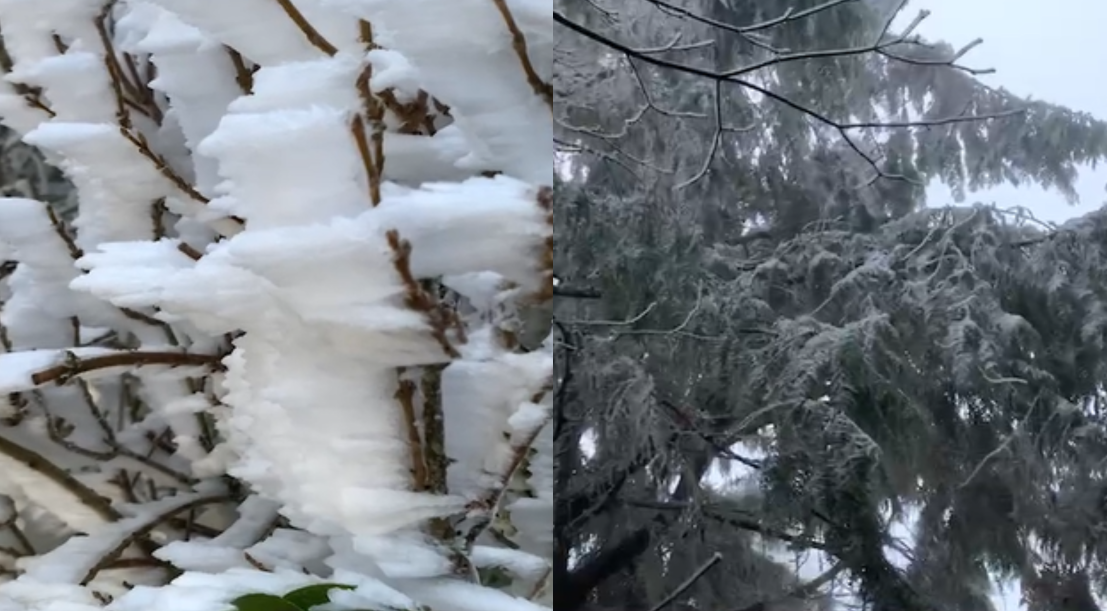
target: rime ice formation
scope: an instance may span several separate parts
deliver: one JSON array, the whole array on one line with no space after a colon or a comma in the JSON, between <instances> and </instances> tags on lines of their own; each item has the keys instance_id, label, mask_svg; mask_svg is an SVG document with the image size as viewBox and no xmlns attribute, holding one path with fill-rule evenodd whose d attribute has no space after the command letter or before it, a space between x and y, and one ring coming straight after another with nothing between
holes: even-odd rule
<instances>
[{"instance_id":1,"label":"rime ice formation","mask_svg":"<svg viewBox=\"0 0 1107 611\"><path fill-rule=\"evenodd\" d=\"M253 592L280 594L310 583L341 582L355 589L331 592L332 609L431 608L437 611L515 611L548 608L552 521L551 346L526 351L518 346L522 310L549 299L552 285L551 100L522 68L524 58L546 84L552 72L552 4L520 0L506 3L530 55L522 58L502 13L491 0L238 0L211 7L186 0L0 0L0 21L12 66L0 88L0 119L64 170L78 192L80 208L69 226L37 200L0 199L0 260L16 263L0 285L4 353L0 353L0 392L35 400L6 406L0 436L1 487L44 548L16 563L18 578L0 585L0 609L224 610L235 596ZM107 561L147 554L184 572L167 585L161 568L116 568ZM498 566L513 576L512 586L498 590L474 581L477 570ZM119 491L117 468L152 482L139 493ZM35 470L28 451L76 475ZM506 519L513 550L486 535ZM213 533L185 538L181 531L194 521Z\"/></svg>"}]
</instances>

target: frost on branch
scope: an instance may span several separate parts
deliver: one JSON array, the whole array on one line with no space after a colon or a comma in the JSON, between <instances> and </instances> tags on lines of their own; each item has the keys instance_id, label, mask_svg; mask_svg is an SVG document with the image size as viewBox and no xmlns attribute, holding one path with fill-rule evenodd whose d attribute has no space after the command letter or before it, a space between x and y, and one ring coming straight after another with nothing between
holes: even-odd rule
<instances>
[{"instance_id":1,"label":"frost on branch","mask_svg":"<svg viewBox=\"0 0 1107 611\"><path fill-rule=\"evenodd\" d=\"M522 0L238 0L212 5L184 0L0 0L5 78L0 87L0 119L65 173L74 186L79 208L71 224L32 199L0 199L0 499L11 506L0 521L0 609L224 610L244 595L284 596L298 588L321 583L331 609L527 610L551 607L552 484L549 307L552 294L551 3Z\"/></svg>"}]
</instances>

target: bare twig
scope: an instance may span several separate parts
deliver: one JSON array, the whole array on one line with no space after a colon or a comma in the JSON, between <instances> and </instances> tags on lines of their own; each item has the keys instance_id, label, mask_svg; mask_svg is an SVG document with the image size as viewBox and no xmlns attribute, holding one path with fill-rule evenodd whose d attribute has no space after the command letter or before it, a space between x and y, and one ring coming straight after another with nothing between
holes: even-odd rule
<instances>
[{"instance_id":1,"label":"bare twig","mask_svg":"<svg viewBox=\"0 0 1107 611\"><path fill-rule=\"evenodd\" d=\"M552 111L553 101L553 88L551 83L544 82L537 73L528 54L525 36L519 28L510 9L507 5L506 0L492 0L504 21L507 28L511 35L514 50L519 59L528 82L536 95L540 95L546 104Z\"/></svg>"},{"instance_id":2,"label":"bare twig","mask_svg":"<svg viewBox=\"0 0 1107 611\"><path fill-rule=\"evenodd\" d=\"M762 601L734 610L738 611L769 611L775 607L775 603L793 600L803 600L814 596L820 588L836 579L844 570L845 566L841 563L836 563L827 570L813 579L798 586L791 591L777 598L766 601Z\"/></svg>"},{"instance_id":3,"label":"bare twig","mask_svg":"<svg viewBox=\"0 0 1107 611\"><path fill-rule=\"evenodd\" d=\"M317 31L293 3L291 0L276 0L291 20L300 30L304 35L308 42L321 51L329 56L333 56L338 53L338 49Z\"/></svg>"},{"instance_id":4,"label":"bare twig","mask_svg":"<svg viewBox=\"0 0 1107 611\"><path fill-rule=\"evenodd\" d=\"M721 80L735 83L800 112L830 127L846 130L866 128L876 128L887 129L913 127L928 127L1004 118L1025 113L1025 109L1016 109L1000 113L960 116L914 121L882 121L848 122L836 121L809 107L758 84L720 72L695 67L641 54L626 46L572 21L555 11L554 18L556 22L581 35L610 48L656 66L690 74L714 81Z\"/></svg>"},{"instance_id":5,"label":"bare twig","mask_svg":"<svg viewBox=\"0 0 1107 611\"><path fill-rule=\"evenodd\" d=\"M247 62L237 50L228 46L225 47L229 57L235 69L235 80L243 94L251 94L253 90L254 81L253 77L256 67L251 68L247 64Z\"/></svg>"},{"instance_id":6,"label":"bare twig","mask_svg":"<svg viewBox=\"0 0 1107 611\"><path fill-rule=\"evenodd\" d=\"M133 367L147 365L207 367L217 370L223 368L218 355L193 354L182 352L135 351L131 351L86 358L79 358L69 352L65 363L36 372L31 377L33 384L40 385L52 382L62 384L79 375L100 369L123 366Z\"/></svg>"},{"instance_id":7,"label":"bare twig","mask_svg":"<svg viewBox=\"0 0 1107 611\"><path fill-rule=\"evenodd\" d=\"M401 407L407 432L409 454L411 465L413 484L412 488L416 491L422 491L427 489L428 483L427 469L421 436L416 418L415 397L417 388L415 382L402 378L404 372L401 368L397 374L400 378L395 397Z\"/></svg>"},{"instance_id":8,"label":"bare twig","mask_svg":"<svg viewBox=\"0 0 1107 611\"><path fill-rule=\"evenodd\" d=\"M584 299L589 300L602 298L601 292L595 289L587 288L575 288L560 286L555 286L553 290L555 297L562 297L576 299Z\"/></svg>"},{"instance_id":9,"label":"bare twig","mask_svg":"<svg viewBox=\"0 0 1107 611\"><path fill-rule=\"evenodd\" d=\"M928 14L925 10L897 36L887 36L892 18L904 7L902 1L892 13L883 29L871 44L847 48L786 52L768 47L773 56L761 61L733 69L715 71L667 60L617 42L555 12L555 21L567 28L626 56L632 72L645 92L636 60L666 69L678 71L708 79L715 83L715 131L704 163L696 173L676 187L685 187L705 177L721 145L722 134L721 83L732 83L755 92L836 130L849 148L877 173L864 186L879 178L899 180L919 184L916 180L901 174L892 174L883 170L873 156L865 152L848 131L862 129L892 129L930 127L1003 118L1023 113L1024 109L977 115L964 115L915 121L874 121L854 122L834 120L817 110L750 80L740 77L766 68L790 62L876 53L883 54L893 60L900 60L901 56L888 53L888 49L905 44L921 44L910 34ZM779 17L751 26L736 26L697 15L689 10L658 0L647 0L665 11L725 30L745 35L806 17L856 0L833 0L802 11L787 11ZM908 63L956 68L975 73L983 72L958 66L954 63L978 43L974 41L948 59L940 60L914 60L903 58ZM647 105L626 122L622 131L638 120L647 108L656 108L646 91ZM605 135L586 128L570 128L603 138L612 138L620 135Z\"/></svg>"},{"instance_id":10,"label":"bare twig","mask_svg":"<svg viewBox=\"0 0 1107 611\"><path fill-rule=\"evenodd\" d=\"M88 570L80 581L80 585L86 585L92 581L99 572L118 560L120 555L131 545L135 543L160 524L166 521L178 513L191 510L204 505L230 500L224 493L215 495L195 497L184 502L174 503L167 509L157 514L145 517L140 523L125 536L120 538L118 542Z\"/></svg>"},{"instance_id":11,"label":"bare twig","mask_svg":"<svg viewBox=\"0 0 1107 611\"><path fill-rule=\"evenodd\" d=\"M489 489L480 497L469 505L472 512L482 514L466 535L465 540L467 545L472 545L483 531L490 525L491 521L503 500L508 488L508 483L529 455L532 446L540 434L550 422L553 414L547 414L546 418L530 431L521 439L512 444L510 461L502 472L497 474L497 482L495 486ZM531 397L531 403L540 404L552 389L552 383Z\"/></svg>"},{"instance_id":12,"label":"bare twig","mask_svg":"<svg viewBox=\"0 0 1107 611\"><path fill-rule=\"evenodd\" d=\"M802 548L817 549L821 550L826 549L825 543L802 535L795 535L766 525L751 517L742 516L707 505L698 508L707 517L743 530L757 533L767 538L780 540ZM641 499L631 499L623 501L627 506L658 510L683 511L695 507L692 502L682 501L657 501Z\"/></svg>"},{"instance_id":13,"label":"bare twig","mask_svg":"<svg viewBox=\"0 0 1107 611\"><path fill-rule=\"evenodd\" d=\"M70 493L84 505L107 521L114 521L119 519L123 516L113 507L109 501L82 483L67 471L40 454L5 437L0 434L0 453L20 463L58 485Z\"/></svg>"},{"instance_id":14,"label":"bare twig","mask_svg":"<svg viewBox=\"0 0 1107 611\"><path fill-rule=\"evenodd\" d=\"M721 553L715 552L710 559L698 568L673 591L658 603L651 608L650 611L659 611L674 601L692 586L697 581L713 567L721 561L723 557Z\"/></svg>"}]
</instances>

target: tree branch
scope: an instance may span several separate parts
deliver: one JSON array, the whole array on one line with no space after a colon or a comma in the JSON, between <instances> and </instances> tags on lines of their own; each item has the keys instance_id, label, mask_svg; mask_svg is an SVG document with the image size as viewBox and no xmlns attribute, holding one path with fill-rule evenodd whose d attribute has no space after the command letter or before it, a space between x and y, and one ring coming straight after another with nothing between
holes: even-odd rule
<instances>
[{"instance_id":1,"label":"tree branch","mask_svg":"<svg viewBox=\"0 0 1107 611\"><path fill-rule=\"evenodd\" d=\"M831 568L806 583L800 585L784 595L777 598L758 602L734 610L737 611L769 611L770 605L791 600L800 600L809 598L818 592L821 587L832 581L846 569L842 563L835 563Z\"/></svg>"},{"instance_id":2,"label":"tree branch","mask_svg":"<svg viewBox=\"0 0 1107 611\"><path fill-rule=\"evenodd\" d=\"M915 121L874 121L854 122L834 120L815 109L765 87L740 77L772 66L799 61L843 57L876 53L895 61L933 66L945 66L961 69L975 74L990 72L957 66L954 62L979 43L975 41L945 60L916 60L889 53L887 49L908 43L919 44L910 34L929 13L924 11L899 35L888 38L887 31L893 18L906 4L903 0L888 19L882 31L871 44L862 46L786 53L767 47L773 56L765 60L734 69L713 71L660 58L617 42L555 12L554 21L587 38L625 55L641 87L645 91L634 60L642 61L658 67L701 77L715 82L713 102L715 119L715 131L705 161L696 173L676 188L685 187L705 177L721 145L722 132L727 131L743 131L754 128L723 128L721 117L722 83L732 83L760 94L837 131L848 147L876 172L866 185L879 178L919 183L905 175L885 173L874 157L862 149L848 131L860 129L892 129L930 127L1003 118L1024 113L1025 108L980 115L966 115ZM788 11L780 17L752 26L740 27L699 16L687 10L659 0L647 0L665 10L722 29L742 34L796 20L856 0L834 0L800 12ZM647 108L655 108L647 91Z\"/></svg>"},{"instance_id":3,"label":"tree branch","mask_svg":"<svg viewBox=\"0 0 1107 611\"><path fill-rule=\"evenodd\" d=\"M601 299L602 295L598 290L589 288L573 288L554 286L554 296L578 299Z\"/></svg>"},{"instance_id":4,"label":"tree branch","mask_svg":"<svg viewBox=\"0 0 1107 611\"><path fill-rule=\"evenodd\" d=\"M577 611L587 600L588 596L600 583L621 570L631 565L649 548L652 537L648 528L643 527L634 531L614 545L606 546L598 553L587 559L567 575L562 586L556 586L557 609L565 611Z\"/></svg>"},{"instance_id":5,"label":"tree branch","mask_svg":"<svg viewBox=\"0 0 1107 611\"><path fill-rule=\"evenodd\" d=\"M687 590L713 567L721 561L723 557L720 553L716 552L709 560L698 568L683 582L673 591L657 604L652 607L649 611L659 611L671 603Z\"/></svg>"},{"instance_id":6,"label":"tree branch","mask_svg":"<svg viewBox=\"0 0 1107 611\"><path fill-rule=\"evenodd\" d=\"M216 355L193 354L181 352L146 352L138 350L85 358L79 358L68 351L66 362L32 374L31 379L36 386L52 382L63 384L76 376L100 369L124 366L136 367L146 365L209 367L216 370L222 370L221 357Z\"/></svg>"},{"instance_id":7,"label":"tree branch","mask_svg":"<svg viewBox=\"0 0 1107 611\"><path fill-rule=\"evenodd\" d=\"M765 537L787 542L805 548L823 550L827 548L825 544L810 538L791 534L764 525L753 519L722 512L708 506L700 507L704 515L711 518L750 532L755 532ZM682 511L694 507L693 502L683 501L658 501L635 499L625 501L626 505L647 509L655 509L675 511Z\"/></svg>"},{"instance_id":8,"label":"tree branch","mask_svg":"<svg viewBox=\"0 0 1107 611\"><path fill-rule=\"evenodd\" d=\"M889 129L894 128L927 127L1004 118L1025 113L1025 109L1016 109L999 113L993 113L981 115L966 115L934 119L913 121L875 122L843 122L834 120L811 108L757 84L722 72L707 70L646 55L604 36L570 20L560 13L555 11L554 18L555 22L583 36L635 59L660 67L701 77L714 81L730 82L756 92L806 115L825 125L842 130L869 128ZM793 59L800 59L802 54L796 54Z\"/></svg>"}]
</instances>

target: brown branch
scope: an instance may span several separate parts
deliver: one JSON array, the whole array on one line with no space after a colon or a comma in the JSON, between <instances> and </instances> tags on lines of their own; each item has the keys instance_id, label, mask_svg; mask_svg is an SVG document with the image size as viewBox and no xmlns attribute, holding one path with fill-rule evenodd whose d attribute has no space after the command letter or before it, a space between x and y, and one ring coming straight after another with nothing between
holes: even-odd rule
<instances>
[{"instance_id":1,"label":"brown branch","mask_svg":"<svg viewBox=\"0 0 1107 611\"><path fill-rule=\"evenodd\" d=\"M420 384L420 388L423 401L422 410L424 438L422 459L426 470L426 486L425 491L434 494L444 494L448 493L447 474L449 463L445 448L445 426L443 413L441 389L441 374L444 367L440 365L431 365L423 368ZM456 530L446 518L434 518L429 521L427 528L430 534L445 544L453 540ZM458 573L463 574L469 564L468 559L456 549L450 556Z\"/></svg>"},{"instance_id":2,"label":"brown branch","mask_svg":"<svg viewBox=\"0 0 1107 611\"><path fill-rule=\"evenodd\" d=\"M113 570L139 568L168 568L172 566L170 563L154 558L119 558L106 564L101 570Z\"/></svg>"},{"instance_id":3,"label":"brown branch","mask_svg":"<svg viewBox=\"0 0 1107 611\"><path fill-rule=\"evenodd\" d=\"M75 260L83 256L83 251L77 245L62 221L57 215L52 206L43 202L43 207L52 226L55 232L63 242L68 250L71 257Z\"/></svg>"},{"instance_id":4,"label":"brown branch","mask_svg":"<svg viewBox=\"0 0 1107 611\"><path fill-rule=\"evenodd\" d=\"M381 180L371 152L368 138L366 134L366 125L362 116L358 113L352 121L350 128L361 159L367 178L370 201L374 207L380 204L381 198Z\"/></svg>"},{"instance_id":5,"label":"brown branch","mask_svg":"<svg viewBox=\"0 0 1107 611\"><path fill-rule=\"evenodd\" d=\"M390 229L386 235L388 243L394 254L393 264L405 287L404 305L411 309L422 313L430 328L432 336L439 344L447 356L453 359L459 358L460 354L449 338L450 331L460 331L461 325L455 312L442 304L420 285L410 270L411 243L400 238L398 231Z\"/></svg>"},{"instance_id":6,"label":"brown branch","mask_svg":"<svg viewBox=\"0 0 1107 611\"><path fill-rule=\"evenodd\" d=\"M506 0L492 0L502 17L511 35L514 50L520 61L528 82L536 95L541 96L548 107L552 110L553 100L553 88L551 83L544 82L536 72L529 56L527 49L525 36L519 28L510 9L507 5Z\"/></svg>"},{"instance_id":7,"label":"brown branch","mask_svg":"<svg viewBox=\"0 0 1107 611\"><path fill-rule=\"evenodd\" d=\"M441 373L444 367L439 365L432 365L424 368L420 384L423 401L422 408L424 435L424 444L423 448L426 471L427 492L444 495L447 491L447 471L449 462L445 449L445 432L441 391Z\"/></svg>"},{"instance_id":8,"label":"brown branch","mask_svg":"<svg viewBox=\"0 0 1107 611\"><path fill-rule=\"evenodd\" d=\"M48 404L41 392L35 391L33 395L43 412L46 418L47 437L52 441L70 452L102 462L114 458L117 454L110 448L106 451L90 450L67 439L73 431L73 427L61 417L56 417L50 412ZM63 426L67 430L61 430Z\"/></svg>"},{"instance_id":9,"label":"brown branch","mask_svg":"<svg viewBox=\"0 0 1107 611\"><path fill-rule=\"evenodd\" d=\"M71 257L75 261L84 255L83 250L79 248L63 222L57 215L52 206L43 204L47 217L55 232L65 245ZM120 312L126 317L161 329L166 336L168 341L173 345L180 345L171 327L165 322L128 308L120 307ZM73 344L79 344L79 340Z\"/></svg>"},{"instance_id":10,"label":"brown branch","mask_svg":"<svg viewBox=\"0 0 1107 611\"><path fill-rule=\"evenodd\" d=\"M550 301L554 295L554 250L553 227L554 223L553 206L553 188L544 185L538 191L536 201L546 214L546 221L550 229L550 235L545 238L543 250L541 257L540 270L544 276L542 287L535 297L540 302Z\"/></svg>"},{"instance_id":11,"label":"brown branch","mask_svg":"<svg viewBox=\"0 0 1107 611\"><path fill-rule=\"evenodd\" d=\"M149 85L152 74L153 66L152 62L145 78L141 74L134 56L128 53L123 53L126 67L135 88L140 110L160 125L163 117L156 103L156 95Z\"/></svg>"},{"instance_id":12,"label":"brown branch","mask_svg":"<svg viewBox=\"0 0 1107 611\"><path fill-rule=\"evenodd\" d=\"M138 321L159 328L166 336L167 340L172 346L179 346L179 341L169 324L146 314L124 307L119 307L119 311L126 317L132 320Z\"/></svg>"},{"instance_id":13,"label":"brown branch","mask_svg":"<svg viewBox=\"0 0 1107 611\"><path fill-rule=\"evenodd\" d=\"M54 118L56 114L41 98L43 92L41 88L36 87L32 87L22 83L12 83L13 89L22 97L29 107L38 109L46 113L49 117ZM0 32L0 69L5 73L11 73L14 64L6 48L3 43L2 32Z\"/></svg>"},{"instance_id":14,"label":"brown branch","mask_svg":"<svg viewBox=\"0 0 1107 611\"><path fill-rule=\"evenodd\" d=\"M130 546L136 543L156 527L181 512L191 510L204 505L228 500L227 496L223 494L209 496L202 496L181 504L173 506L157 515L148 517L115 545L91 567L79 583L83 586L91 582L98 573L117 561L123 552Z\"/></svg>"},{"instance_id":15,"label":"brown branch","mask_svg":"<svg viewBox=\"0 0 1107 611\"><path fill-rule=\"evenodd\" d=\"M253 75L256 70L256 67L252 69L248 67L246 61L238 51L228 46L224 46L227 52L235 69L235 79L243 94L251 94L253 89L254 83Z\"/></svg>"},{"instance_id":16,"label":"brown branch","mask_svg":"<svg viewBox=\"0 0 1107 611\"><path fill-rule=\"evenodd\" d=\"M202 258L203 254L185 242L180 242L177 246L177 250L184 254L194 261L198 261Z\"/></svg>"},{"instance_id":17,"label":"brown branch","mask_svg":"<svg viewBox=\"0 0 1107 611\"><path fill-rule=\"evenodd\" d=\"M152 150L143 134L135 130L128 109L128 95L137 100L146 99L153 109L153 113L143 110L144 114L159 122L155 115L159 114L148 87L146 96L139 92L139 84L133 84L128 80L118 59L108 27L108 18L115 1L106 3L95 23L105 54L105 64L116 100L117 109L116 114L117 124L121 135L137 149L139 153L153 164L156 170L190 198L205 205L210 201L171 167L166 159ZM130 65L132 72L137 75L137 66ZM141 105L134 103L130 106L142 109ZM242 219L231 218L241 224Z\"/></svg>"},{"instance_id":18,"label":"brown branch","mask_svg":"<svg viewBox=\"0 0 1107 611\"><path fill-rule=\"evenodd\" d=\"M115 3L113 1L105 3L100 13L95 20L95 24L104 52L104 61L116 102L116 120L121 129L128 130L132 128L132 124L125 100L124 89L125 78L118 60L107 24L108 18Z\"/></svg>"},{"instance_id":19,"label":"brown branch","mask_svg":"<svg viewBox=\"0 0 1107 611\"><path fill-rule=\"evenodd\" d=\"M310 23L296 7L291 0L276 0L277 2L310 43L318 49L329 56L333 56L338 53L338 49L321 35Z\"/></svg>"},{"instance_id":20,"label":"brown branch","mask_svg":"<svg viewBox=\"0 0 1107 611\"><path fill-rule=\"evenodd\" d=\"M0 453L18 462L55 483L72 494L83 504L107 521L114 521L122 518L122 514L113 508L109 501L76 479L68 472L38 453L0 435Z\"/></svg>"},{"instance_id":21,"label":"brown branch","mask_svg":"<svg viewBox=\"0 0 1107 611\"><path fill-rule=\"evenodd\" d=\"M373 95L369 83L372 76L373 65L367 62L355 82L355 87L361 99L369 123L373 132L371 138L367 134L368 125L359 113L351 123L351 130L366 172L371 205L378 206L381 200L381 185L383 178L384 154L383 148L384 108L380 99ZM369 51L378 48L375 42L371 23L364 20L359 20L359 39ZM370 150L370 138L372 142L372 150Z\"/></svg>"},{"instance_id":22,"label":"brown branch","mask_svg":"<svg viewBox=\"0 0 1107 611\"><path fill-rule=\"evenodd\" d=\"M135 146L139 153L153 163L156 170L192 199L203 204L211 203L209 199L198 191L186 180L170 167L166 159L152 150L142 134L133 132L127 127L120 125L119 130L122 136L128 141Z\"/></svg>"},{"instance_id":23,"label":"brown branch","mask_svg":"<svg viewBox=\"0 0 1107 611\"><path fill-rule=\"evenodd\" d=\"M414 403L416 388L416 384L409 380L400 379L395 397L402 409L408 440L409 457L411 464L414 491L423 491L428 488L427 475L427 470L421 437L416 419L416 412ZM403 370L398 370L398 376L402 376Z\"/></svg>"},{"instance_id":24,"label":"brown branch","mask_svg":"<svg viewBox=\"0 0 1107 611\"><path fill-rule=\"evenodd\" d=\"M498 479L495 486L486 491L481 497L469 505L470 510L486 514L477 521L467 534L465 540L468 545L472 545L484 530L490 525L493 518L504 498L508 489L508 484L530 454L532 446L541 432L547 425L552 416L551 412L544 421L528 433L526 437L512 445L510 461L504 471L498 475ZM529 401L536 404L541 403L552 389L552 382L533 395Z\"/></svg>"},{"instance_id":25,"label":"brown branch","mask_svg":"<svg viewBox=\"0 0 1107 611\"><path fill-rule=\"evenodd\" d=\"M129 351L86 358L78 358L69 353L68 362L32 374L31 379L36 386L52 382L62 384L78 375L96 370L120 366L139 367L148 365L208 367L218 370L224 369L219 356L186 353L182 352L155 352Z\"/></svg>"},{"instance_id":26,"label":"brown branch","mask_svg":"<svg viewBox=\"0 0 1107 611\"><path fill-rule=\"evenodd\" d=\"M155 241L159 240L166 236L165 216L168 211L166 205L166 201L164 197L160 197L151 203L151 211L152 233Z\"/></svg>"}]
</instances>

